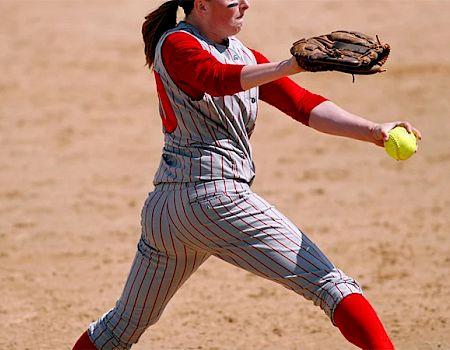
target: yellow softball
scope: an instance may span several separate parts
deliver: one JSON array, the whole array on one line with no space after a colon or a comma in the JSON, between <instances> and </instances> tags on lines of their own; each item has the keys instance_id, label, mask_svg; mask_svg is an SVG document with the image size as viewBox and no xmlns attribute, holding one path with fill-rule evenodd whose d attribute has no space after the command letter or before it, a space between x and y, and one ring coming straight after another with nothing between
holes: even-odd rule
<instances>
[{"instance_id":1,"label":"yellow softball","mask_svg":"<svg viewBox=\"0 0 450 350\"><path fill-rule=\"evenodd\" d=\"M389 140L384 142L384 147L388 155L393 158L397 160L405 160L411 157L417 150L417 142L414 133L409 133L405 128L401 127L396 127L389 131Z\"/></svg>"}]
</instances>

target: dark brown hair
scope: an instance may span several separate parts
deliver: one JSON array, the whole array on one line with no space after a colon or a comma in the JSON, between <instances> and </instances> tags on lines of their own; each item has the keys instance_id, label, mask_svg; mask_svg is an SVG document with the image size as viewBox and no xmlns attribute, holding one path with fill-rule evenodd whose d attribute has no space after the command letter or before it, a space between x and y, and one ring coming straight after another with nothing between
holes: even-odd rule
<instances>
[{"instance_id":1,"label":"dark brown hair","mask_svg":"<svg viewBox=\"0 0 450 350\"><path fill-rule=\"evenodd\" d=\"M177 23L177 15L178 5L183 8L185 15L187 15L192 11L194 4L194 0L170 0L165 2L158 8L147 15L142 27L142 33L145 46L144 50L146 58L146 64L151 68L154 62L156 46L160 38L166 31L175 27Z\"/></svg>"}]
</instances>

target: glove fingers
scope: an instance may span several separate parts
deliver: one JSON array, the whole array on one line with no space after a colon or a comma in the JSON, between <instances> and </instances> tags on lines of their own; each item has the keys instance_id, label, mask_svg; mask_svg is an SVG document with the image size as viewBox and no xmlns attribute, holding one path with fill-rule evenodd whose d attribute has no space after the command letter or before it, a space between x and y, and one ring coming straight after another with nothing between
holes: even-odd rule
<instances>
[{"instance_id":1,"label":"glove fingers","mask_svg":"<svg viewBox=\"0 0 450 350\"><path fill-rule=\"evenodd\" d=\"M330 40L334 41L338 41L360 45L367 46L377 45L378 44L373 38L369 36L359 32L341 31L335 31L329 34Z\"/></svg>"}]
</instances>

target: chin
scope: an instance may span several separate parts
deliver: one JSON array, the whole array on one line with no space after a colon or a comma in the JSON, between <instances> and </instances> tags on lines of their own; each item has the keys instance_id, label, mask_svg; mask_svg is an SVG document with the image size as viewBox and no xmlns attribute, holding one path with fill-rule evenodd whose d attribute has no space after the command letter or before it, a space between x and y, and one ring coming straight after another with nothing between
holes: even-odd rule
<instances>
[{"instance_id":1,"label":"chin","mask_svg":"<svg viewBox=\"0 0 450 350\"><path fill-rule=\"evenodd\" d=\"M243 24L239 24L234 27L234 31L232 35L236 35L237 34L241 31Z\"/></svg>"}]
</instances>

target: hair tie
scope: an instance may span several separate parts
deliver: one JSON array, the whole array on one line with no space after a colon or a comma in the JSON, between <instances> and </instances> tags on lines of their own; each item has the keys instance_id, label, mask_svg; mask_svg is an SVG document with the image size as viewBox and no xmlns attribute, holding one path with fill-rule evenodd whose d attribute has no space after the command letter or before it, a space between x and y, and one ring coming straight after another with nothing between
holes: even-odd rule
<instances>
[{"instance_id":1,"label":"hair tie","mask_svg":"<svg viewBox=\"0 0 450 350\"><path fill-rule=\"evenodd\" d=\"M184 3L193 2L195 1L193 0L177 0L177 2L178 6L182 6Z\"/></svg>"}]
</instances>

